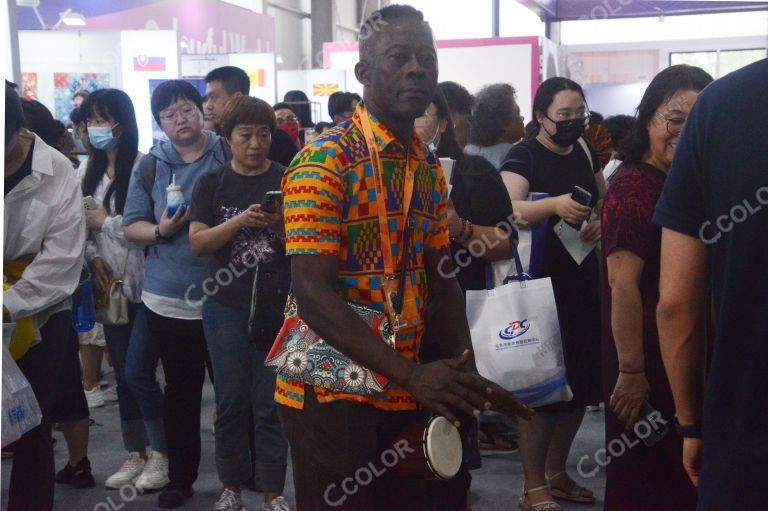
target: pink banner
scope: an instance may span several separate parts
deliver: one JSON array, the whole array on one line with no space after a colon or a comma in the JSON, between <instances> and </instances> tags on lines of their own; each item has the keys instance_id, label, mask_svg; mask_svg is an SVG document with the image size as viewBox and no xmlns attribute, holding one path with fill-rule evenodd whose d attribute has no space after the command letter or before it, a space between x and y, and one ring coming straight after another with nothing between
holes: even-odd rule
<instances>
[{"instance_id":1,"label":"pink banner","mask_svg":"<svg viewBox=\"0 0 768 511\"><path fill-rule=\"evenodd\" d=\"M87 18L87 30L132 30L155 29L174 29L178 31L180 39L181 53L192 54L207 54L249 52L274 52L275 30L274 18L239 7L214 0L169 0L162 2L110 14Z\"/></svg>"}]
</instances>

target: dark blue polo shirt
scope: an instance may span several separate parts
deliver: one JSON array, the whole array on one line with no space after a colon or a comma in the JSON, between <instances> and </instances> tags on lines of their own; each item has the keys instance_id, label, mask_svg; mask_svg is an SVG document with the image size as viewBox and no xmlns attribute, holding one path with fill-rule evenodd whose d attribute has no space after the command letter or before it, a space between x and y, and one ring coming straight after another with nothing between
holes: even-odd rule
<instances>
[{"instance_id":1,"label":"dark blue polo shirt","mask_svg":"<svg viewBox=\"0 0 768 511\"><path fill-rule=\"evenodd\" d=\"M734 509L766 509L768 482L768 58L715 81L700 94L683 131L665 187L654 216L655 224L701 239L708 246L711 282L716 308L716 334L703 411L704 457L700 488L699 511L720 511Z\"/></svg>"}]
</instances>

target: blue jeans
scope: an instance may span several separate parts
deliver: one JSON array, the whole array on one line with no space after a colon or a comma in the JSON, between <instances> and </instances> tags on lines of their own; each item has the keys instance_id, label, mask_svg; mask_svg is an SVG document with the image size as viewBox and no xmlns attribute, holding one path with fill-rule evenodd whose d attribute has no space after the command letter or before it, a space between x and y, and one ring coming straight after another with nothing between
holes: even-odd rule
<instances>
[{"instance_id":1,"label":"blue jeans","mask_svg":"<svg viewBox=\"0 0 768 511\"><path fill-rule=\"evenodd\" d=\"M116 376L118 400L124 445L128 452L145 452L148 444L154 451L167 452L163 420L163 394L156 377L158 358L157 348L151 341L148 331L145 306L141 303L129 305L130 320L128 324L117 326L104 325L104 330L106 343L110 353Z\"/></svg>"},{"instance_id":2,"label":"blue jeans","mask_svg":"<svg viewBox=\"0 0 768 511\"><path fill-rule=\"evenodd\" d=\"M216 459L219 478L224 485L240 485L251 477L251 461L248 444L249 406L253 410L256 464L254 476L266 493L283 493L287 467L287 444L277 412L277 407L274 399L275 375L271 368L264 366L265 352L257 350L248 337L249 309L240 310L221 304L209 297L203 305L203 325L214 374L214 385L217 414L215 432Z\"/></svg>"}]
</instances>

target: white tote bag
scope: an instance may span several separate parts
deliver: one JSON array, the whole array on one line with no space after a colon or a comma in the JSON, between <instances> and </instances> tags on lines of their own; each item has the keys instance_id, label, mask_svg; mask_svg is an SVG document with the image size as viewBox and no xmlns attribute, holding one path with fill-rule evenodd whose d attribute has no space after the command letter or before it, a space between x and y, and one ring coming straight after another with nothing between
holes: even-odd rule
<instances>
[{"instance_id":1,"label":"white tote bag","mask_svg":"<svg viewBox=\"0 0 768 511\"><path fill-rule=\"evenodd\" d=\"M6 337L10 338L14 324L3 323L3 327L2 368L2 417L1 426L2 432L0 444L4 447L17 440L25 433L38 426L42 419L42 414L35 395L30 384L10 354L6 344Z\"/></svg>"},{"instance_id":2,"label":"white tote bag","mask_svg":"<svg viewBox=\"0 0 768 511\"><path fill-rule=\"evenodd\" d=\"M467 291L466 306L476 364L480 374L508 390L529 406L539 406L564 401L570 401L572 394L567 382L558 317L551 280L546 278L532 280L524 273L517 250L510 239L515 263L515 273L507 277L504 284L494 287L492 271L489 264L487 272L487 290Z\"/></svg>"}]
</instances>

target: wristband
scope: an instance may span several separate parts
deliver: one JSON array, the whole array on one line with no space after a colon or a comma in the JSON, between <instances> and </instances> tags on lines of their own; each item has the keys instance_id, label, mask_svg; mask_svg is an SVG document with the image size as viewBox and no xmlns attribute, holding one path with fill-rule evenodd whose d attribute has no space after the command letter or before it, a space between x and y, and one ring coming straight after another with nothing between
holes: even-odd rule
<instances>
[{"instance_id":1,"label":"wristband","mask_svg":"<svg viewBox=\"0 0 768 511\"><path fill-rule=\"evenodd\" d=\"M682 426L679 422L677 415L675 415L673 421L675 429L678 435L683 438L693 438L702 439L701 423L696 423L689 426Z\"/></svg>"},{"instance_id":2,"label":"wristband","mask_svg":"<svg viewBox=\"0 0 768 511\"><path fill-rule=\"evenodd\" d=\"M631 371L623 370L619 369L619 373L624 374L633 375L637 374L641 374L645 373L645 370Z\"/></svg>"},{"instance_id":3,"label":"wristband","mask_svg":"<svg viewBox=\"0 0 768 511\"><path fill-rule=\"evenodd\" d=\"M171 239L164 236L160 233L160 229L159 225L156 225L154 233L155 235L155 242L158 244L166 242L167 242Z\"/></svg>"}]
</instances>

